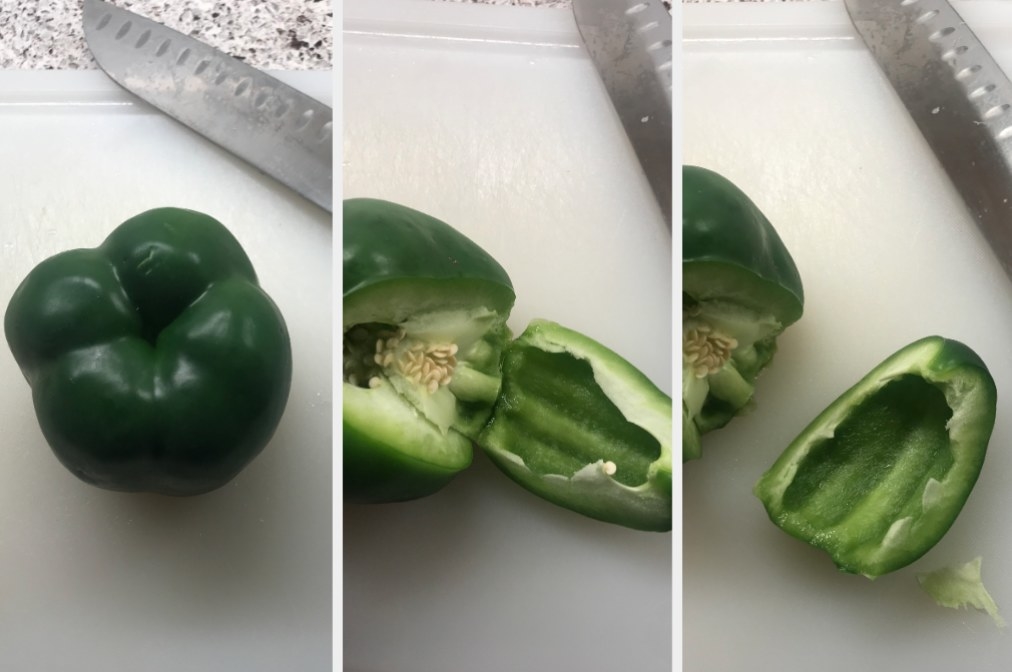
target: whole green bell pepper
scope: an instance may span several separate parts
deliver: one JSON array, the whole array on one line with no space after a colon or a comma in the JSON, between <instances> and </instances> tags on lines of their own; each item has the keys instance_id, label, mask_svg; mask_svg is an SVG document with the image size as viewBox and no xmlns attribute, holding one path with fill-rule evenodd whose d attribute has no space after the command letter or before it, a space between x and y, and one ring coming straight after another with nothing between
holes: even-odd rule
<instances>
[{"instance_id":1,"label":"whole green bell pepper","mask_svg":"<svg viewBox=\"0 0 1012 672\"><path fill-rule=\"evenodd\" d=\"M951 527L978 479L995 419L997 395L994 382L982 359L963 343L934 336L918 340L890 356L831 404L805 428L757 483L754 490L773 522L789 534L827 552L841 570L873 578L908 565L932 548Z\"/></svg>"},{"instance_id":2,"label":"whole green bell pepper","mask_svg":"<svg viewBox=\"0 0 1012 672\"><path fill-rule=\"evenodd\" d=\"M477 441L494 463L517 483L546 500L595 519L647 531L669 531L672 525L672 400L625 359L598 342L552 322L536 320L504 350L503 389L490 420Z\"/></svg>"},{"instance_id":3,"label":"whole green bell pepper","mask_svg":"<svg viewBox=\"0 0 1012 672\"><path fill-rule=\"evenodd\" d=\"M683 461L701 457L701 435L723 426L752 403L757 376L771 361L776 351L776 339L784 329L802 317L804 300L803 287L796 265L775 229L751 199L727 179L708 169L683 165L683 270L683 374L682 379Z\"/></svg>"},{"instance_id":4,"label":"whole green bell pepper","mask_svg":"<svg viewBox=\"0 0 1012 672\"><path fill-rule=\"evenodd\" d=\"M195 495L220 487L239 473L264 447L274 433L287 401L293 369L289 336L278 308L258 285L252 264L236 239L222 224L205 214L174 208L160 208L137 215L116 228L98 248L66 251L40 262L17 288L6 311L4 329L11 350L32 390L34 406L43 435L62 464L85 482L110 490L145 491L174 495Z\"/></svg>"},{"instance_id":5,"label":"whole green bell pepper","mask_svg":"<svg viewBox=\"0 0 1012 672\"><path fill-rule=\"evenodd\" d=\"M350 502L374 503L409 500L435 493L472 462L472 442L488 418L501 385L500 354L511 335L506 324L515 296L509 276L493 258L472 241L442 221L402 205L375 199L347 199L343 205L343 466L344 498Z\"/></svg>"}]
</instances>

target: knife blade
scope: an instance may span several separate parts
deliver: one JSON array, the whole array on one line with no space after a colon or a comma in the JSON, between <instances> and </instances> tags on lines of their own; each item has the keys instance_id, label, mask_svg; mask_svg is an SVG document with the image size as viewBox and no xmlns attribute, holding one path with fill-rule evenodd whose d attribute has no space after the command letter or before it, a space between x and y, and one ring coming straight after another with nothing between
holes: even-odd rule
<instances>
[{"instance_id":1,"label":"knife blade","mask_svg":"<svg viewBox=\"0 0 1012 672\"><path fill-rule=\"evenodd\" d=\"M332 108L275 78L186 35L101 0L83 0L83 24L86 41L100 67L122 87L331 213L332 212L333 174Z\"/></svg>"},{"instance_id":2,"label":"knife blade","mask_svg":"<svg viewBox=\"0 0 1012 672\"><path fill-rule=\"evenodd\" d=\"M953 183L1008 276L1012 279L1012 84L977 37L947 0L845 0L845 5L854 26Z\"/></svg>"},{"instance_id":3,"label":"knife blade","mask_svg":"<svg viewBox=\"0 0 1012 672\"><path fill-rule=\"evenodd\" d=\"M672 220L672 24L670 14L658 0L573 0L572 8L579 31L641 165L669 228Z\"/></svg>"}]
</instances>

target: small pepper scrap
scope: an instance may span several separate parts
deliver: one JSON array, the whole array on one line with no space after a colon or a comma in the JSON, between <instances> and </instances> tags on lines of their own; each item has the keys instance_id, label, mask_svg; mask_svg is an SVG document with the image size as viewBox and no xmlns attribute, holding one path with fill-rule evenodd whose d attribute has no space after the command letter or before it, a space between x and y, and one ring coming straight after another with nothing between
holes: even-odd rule
<instances>
[{"instance_id":1,"label":"small pepper scrap","mask_svg":"<svg viewBox=\"0 0 1012 672\"><path fill-rule=\"evenodd\" d=\"M472 462L472 442L487 420L501 387L500 354L510 335L506 323L515 299L510 278L499 264L479 246L446 223L411 208L379 199L355 198L343 203L343 466L344 500L354 503L377 503L412 500L435 493Z\"/></svg>"},{"instance_id":2,"label":"small pepper scrap","mask_svg":"<svg viewBox=\"0 0 1012 672\"><path fill-rule=\"evenodd\" d=\"M929 572L919 573L916 578L923 589L942 607L957 609L971 607L985 612L990 616L997 627L1001 629L1006 627L1006 622L999 612L998 606L984 586L981 572L982 558L978 556L969 562L948 566Z\"/></svg>"},{"instance_id":3,"label":"small pepper scrap","mask_svg":"<svg viewBox=\"0 0 1012 672\"><path fill-rule=\"evenodd\" d=\"M259 286L252 264L234 236L216 219L187 209L159 208L135 216L117 227L98 248L65 251L39 263L16 289L5 314L4 331L12 353L32 389L34 405L44 437L61 463L83 481L110 490L151 492L172 495L197 495L225 485L259 454L274 434L286 406L292 375L291 345L285 323L276 305Z\"/></svg>"},{"instance_id":4,"label":"small pepper scrap","mask_svg":"<svg viewBox=\"0 0 1012 672\"><path fill-rule=\"evenodd\" d=\"M802 317L804 298L801 280L793 260L774 228L760 210L738 187L713 171L693 166L683 166L683 345L682 407L683 425L683 462L701 456L701 435L725 425L751 405L757 376L771 361L776 351L776 339L784 329Z\"/></svg>"},{"instance_id":5,"label":"small pepper scrap","mask_svg":"<svg viewBox=\"0 0 1012 672\"><path fill-rule=\"evenodd\" d=\"M932 548L951 527L978 479L995 420L997 397L995 384L985 364L975 352L960 342L933 336L916 341L889 357L843 394L807 426L760 479L753 490L774 523L789 534L827 552L840 570L874 578L910 564Z\"/></svg>"},{"instance_id":6,"label":"small pepper scrap","mask_svg":"<svg viewBox=\"0 0 1012 672\"><path fill-rule=\"evenodd\" d=\"M477 442L502 472L531 492L555 504L601 521L645 531L670 531L672 524L672 400L630 363L601 344L577 332L544 320L534 320L517 340L508 345L504 355L502 392L486 428Z\"/></svg>"}]
</instances>

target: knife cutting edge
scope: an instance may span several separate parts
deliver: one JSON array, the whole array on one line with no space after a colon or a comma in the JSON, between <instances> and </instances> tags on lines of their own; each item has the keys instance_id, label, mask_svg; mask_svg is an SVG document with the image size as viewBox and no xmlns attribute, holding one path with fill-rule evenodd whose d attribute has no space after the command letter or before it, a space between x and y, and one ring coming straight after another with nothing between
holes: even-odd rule
<instances>
[{"instance_id":1,"label":"knife cutting edge","mask_svg":"<svg viewBox=\"0 0 1012 672\"><path fill-rule=\"evenodd\" d=\"M995 253L1007 275L1012 279L1012 84L988 51L947 0L844 0L852 22L973 215L977 225Z\"/></svg>"},{"instance_id":2,"label":"knife cutting edge","mask_svg":"<svg viewBox=\"0 0 1012 672\"><path fill-rule=\"evenodd\" d=\"M571 6L581 35L639 160L669 229L672 223L672 23L670 14L659 0L574 0Z\"/></svg>"},{"instance_id":3,"label":"knife cutting edge","mask_svg":"<svg viewBox=\"0 0 1012 672\"><path fill-rule=\"evenodd\" d=\"M83 25L87 43L100 67L119 85L331 213L333 196L333 115L330 107L272 77L197 40L148 19L99 0L83 0Z\"/></svg>"}]
</instances>

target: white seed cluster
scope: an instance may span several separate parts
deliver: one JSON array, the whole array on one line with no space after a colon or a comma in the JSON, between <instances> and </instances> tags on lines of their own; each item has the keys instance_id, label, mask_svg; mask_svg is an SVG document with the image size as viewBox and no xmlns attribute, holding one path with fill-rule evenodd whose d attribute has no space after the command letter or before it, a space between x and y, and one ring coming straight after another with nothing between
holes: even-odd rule
<instances>
[{"instance_id":1,"label":"white seed cluster","mask_svg":"<svg viewBox=\"0 0 1012 672\"><path fill-rule=\"evenodd\" d=\"M433 393L440 387L451 383L454 370L457 364L456 356L458 349L457 344L429 344L413 339L407 339L403 329L391 335L384 335L376 340L373 362L384 369L393 368L401 375L416 384L424 386L429 393ZM375 377L369 380L370 387L377 387L381 382Z\"/></svg>"},{"instance_id":2,"label":"white seed cluster","mask_svg":"<svg viewBox=\"0 0 1012 672\"><path fill-rule=\"evenodd\" d=\"M738 346L736 339L714 331L710 325L701 324L686 328L683 337L683 357L685 361L691 368L694 376L700 379L719 371L731 356L732 351Z\"/></svg>"}]
</instances>

